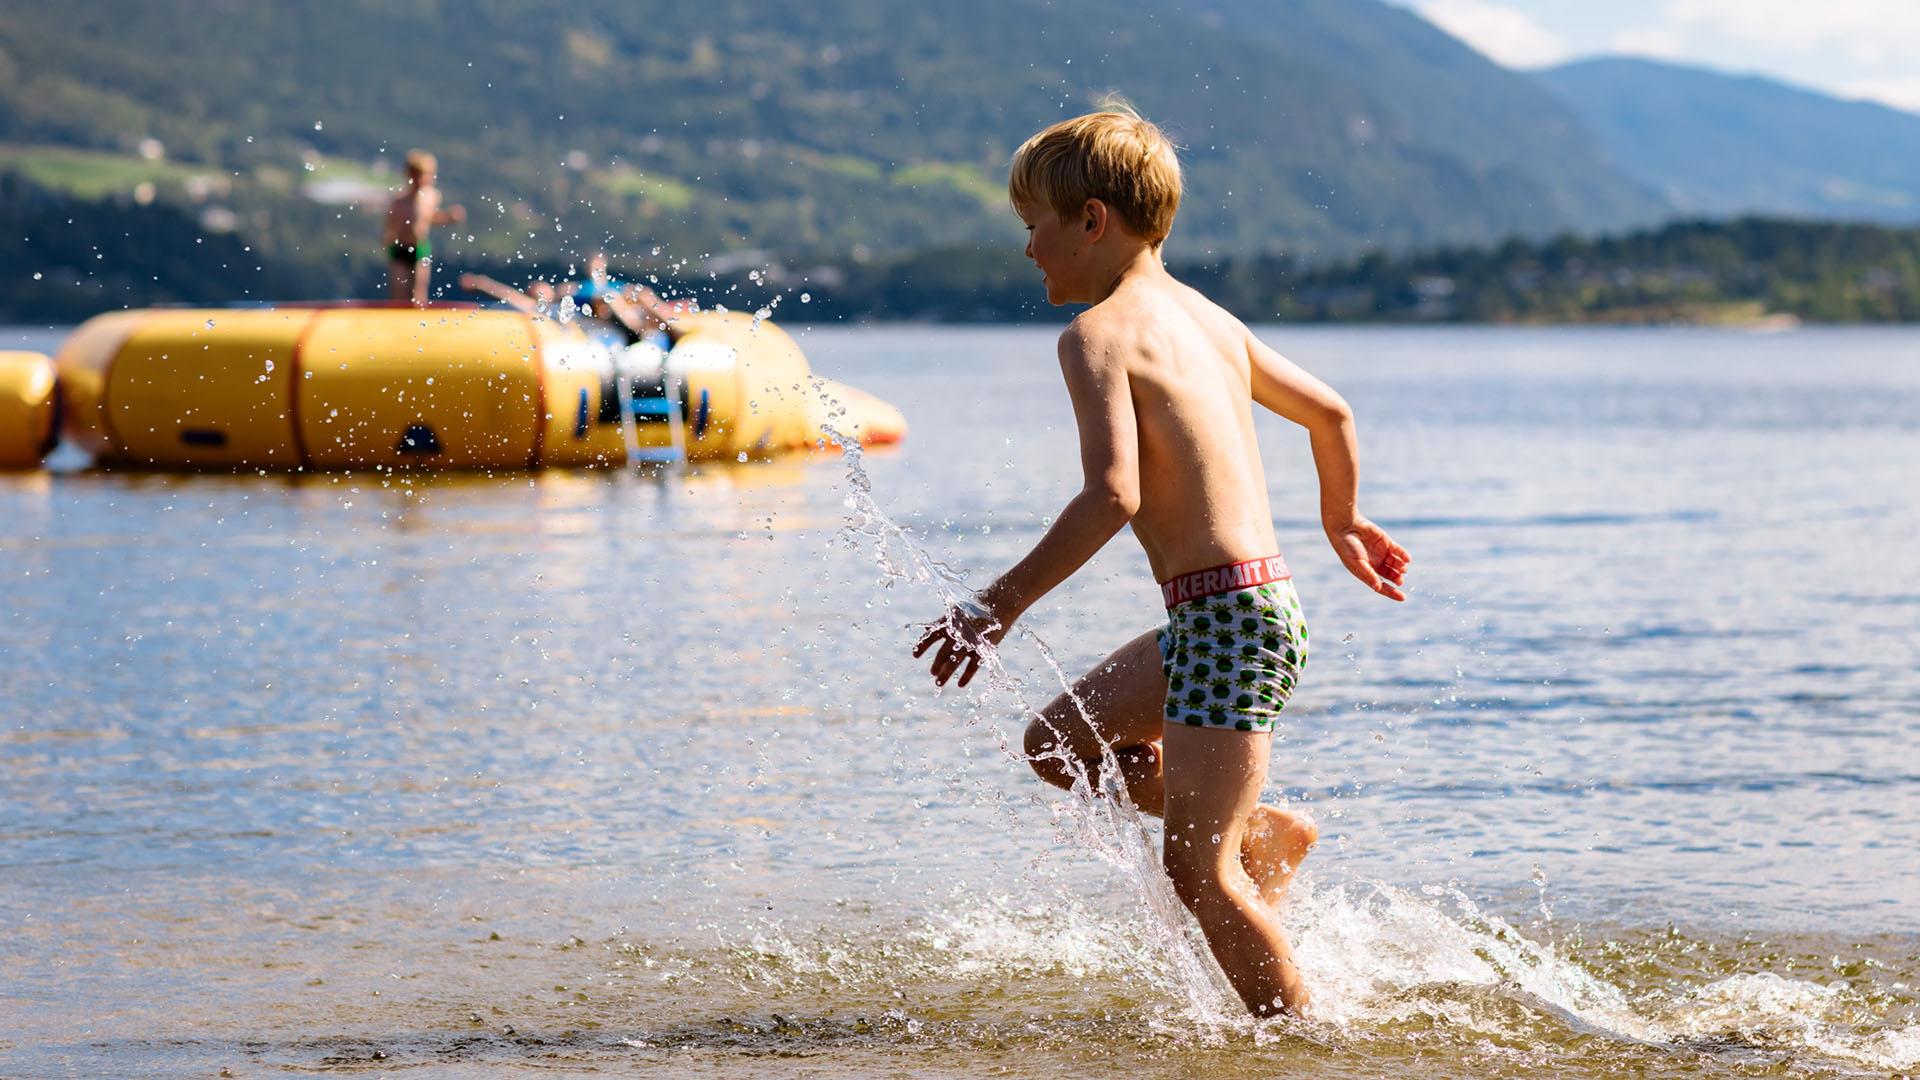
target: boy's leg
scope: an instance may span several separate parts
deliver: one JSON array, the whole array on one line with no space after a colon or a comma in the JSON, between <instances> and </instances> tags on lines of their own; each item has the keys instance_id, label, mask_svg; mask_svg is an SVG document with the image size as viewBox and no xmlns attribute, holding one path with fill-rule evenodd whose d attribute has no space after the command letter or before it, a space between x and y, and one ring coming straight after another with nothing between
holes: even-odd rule
<instances>
[{"instance_id":1,"label":"boy's leg","mask_svg":"<svg viewBox=\"0 0 1920 1080\"><path fill-rule=\"evenodd\" d=\"M390 301L399 302L410 301L414 292L414 264L408 261L399 259L390 259L388 263L388 297Z\"/></svg>"},{"instance_id":2,"label":"boy's leg","mask_svg":"<svg viewBox=\"0 0 1920 1080\"><path fill-rule=\"evenodd\" d=\"M1147 632L1125 644L1072 685L1071 694L1059 694L1025 730L1025 748L1029 764L1044 781L1064 789L1071 788L1077 774L1074 765L1061 759L1062 752L1080 767L1098 790L1104 747L1111 749L1133 803L1143 811L1158 816L1163 802L1160 754L1166 686L1156 632Z\"/></svg>"},{"instance_id":3,"label":"boy's leg","mask_svg":"<svg viewBox=\"0 0 1920 1080\"><path fill-rule=\"evenodd\" d=\"M1189 727L1176 724L1166 727L1164 760L1165 828L1164 863L1178 896L1195 916L1212 951L1232 985L1254 1015L1269 1016L1284 1011L1299 1016L1309 997L1292 959L1290 947L1273 909L1261 899L1260 889L1243 868L1241 848L1249 818L1253 816L1266 778L1271 739L1269 734Z\"/></svg>"},{"instance_id":4,"label":"boy's leg","mask_svg":"<svg viewBox=\"0 0 1920 1080\"><path fill-rule=\"evenodd\" d=\"M424 307L429 299L429 288L431 268L431 259L423 258L415 264L412 286L412 301L415 306Z\"/></svg>"},{"instance_id":5,"label":"boy's leg","mask_svg":"<svg viewBox=\"0 0 1920 1080\"><path fill-rule=\"evenodd\" d=\"M1030 765L1043 780L1067 790L1077 777L1074 766L1061 759L1061 750L1098 786L1103 746L1111 748L1132 802L1143 812L1157 816L1163 813L1164 789L1162 765L1166 677L1163 670L1157 632L1145 633L1122 646L1074 684L1071 695L1059 694L1025 730L1025 750ZM1255 807L1241 849L1246 868L1268 903L1279 904L1294 873L1317 838L1317 829L1304 814L1269 806Z\"/></svg>"}]
</instances>

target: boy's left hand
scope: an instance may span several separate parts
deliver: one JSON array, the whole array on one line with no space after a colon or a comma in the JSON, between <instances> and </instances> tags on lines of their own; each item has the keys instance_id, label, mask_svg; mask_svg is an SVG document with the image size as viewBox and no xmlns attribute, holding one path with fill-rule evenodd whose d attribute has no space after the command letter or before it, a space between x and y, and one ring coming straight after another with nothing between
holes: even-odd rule
<instances>
[{"instance_id":1,"label":"boy's left hand","mask_svg":"<svg viewBox=\"0 0 1920 1080\"><path fill-rule=\"evenodd\" d=\"M973 603L952 606L941 620L930 625L914 650L914 657L920 657L936 642L940 642L931 669L937 685L944 686L957 670L960 674L958 686L966 687L978 670L984 653L993 649L1004 637L1009 627L986 606Z\"/></svg>"},{"instance_id":2,"label":"boy's left hand","mask_svg":"<svg viewBox=\"0 0 1920 1080\"><path fill-rule=\"evenodd\" d=\"M1327 533L1329 540L1345 566L1359 580L1378 593L1396 601L1405 601L1404 577L1411 560L1408 552L1376 525L1364 517L1356 517L1350 522L1336 525L1329 522Z\"/></svg>"}]
</instances>

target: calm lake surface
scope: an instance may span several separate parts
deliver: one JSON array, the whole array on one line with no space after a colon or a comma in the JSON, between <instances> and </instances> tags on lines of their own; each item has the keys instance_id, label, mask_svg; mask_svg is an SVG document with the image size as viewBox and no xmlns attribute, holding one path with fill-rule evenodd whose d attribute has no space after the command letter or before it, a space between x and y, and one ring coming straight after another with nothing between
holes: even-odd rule
<instances>
[{"instance_id":1,"label":"calm lake surface","mask_svg":"<svg viewBox=\"0 0 1920 1080\"><path fill-rule=\"evenodd\" d=\"M863 485L910 542L981 585L1025 551L1080 483L1071 415L1046 329L816 329L799 335L817 370L893 400L914 427L900 450L645 476L586 471L505 477L157 476L92 471L68 453L49 471L0 478L0 1075L544 1074L1345 1076L1890 1075L1920 1070L1920 481L1920 331L1824 328L1771 336L1687 330L1273 329L1262 336L1345 392L1361 418L1364 509L1414 552L1413 599L1393 606L1347 578L1321 537L1305 436L1268 416L1261 429L1277 526L1319 646L1275 751L1271 793L1311 809L1324 833L1286 915L1319 1010L1313 1021L1255 1025L1237 1017L1144 881L1138 827L1043 788L1014 755L1023 714L1060 686L1033 639L1008 640L1009 681L974 694L936 691L909 649L937 594L882 567L907 547L845 503ZM1162 617L1144 559L1126 534L1028 619L1072 674ZM54 349L61 333L8 330L0 347Z\"/></svg>"}]
</instances>

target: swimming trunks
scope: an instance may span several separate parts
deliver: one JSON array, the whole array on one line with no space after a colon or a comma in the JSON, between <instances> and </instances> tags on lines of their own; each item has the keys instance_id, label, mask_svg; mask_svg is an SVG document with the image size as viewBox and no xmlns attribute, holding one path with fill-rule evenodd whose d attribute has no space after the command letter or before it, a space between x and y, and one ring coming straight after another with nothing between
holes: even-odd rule
<instances>
[{"instance_id":1,"label":"swimming trunks","mask_svg":"<svg viewBox=\"0 0 1920 1080\"><path fill-rule=\"evenodd\" d=\"M1283 559L1275 556L1194 572L1163 583L1162 590L1169 609L1169 625L1158 635L1163 667L1168 683L1164 722L1227 730L1271 733L1306 663L1308 634L1297 595Z\"/></svg>"},{"instance_id":2,"label":"swimming trunks","mask_svg":"<svg viewBox=\"0 0 1920 1080\"><path fill-rule=\"evenodd\" d=\"M431 249L429 241L422 239L416 244L408 244L397 241L389 244L387 251L390 261L403 262L416 265L431 258Z\"/></svg>"}]
</instances>

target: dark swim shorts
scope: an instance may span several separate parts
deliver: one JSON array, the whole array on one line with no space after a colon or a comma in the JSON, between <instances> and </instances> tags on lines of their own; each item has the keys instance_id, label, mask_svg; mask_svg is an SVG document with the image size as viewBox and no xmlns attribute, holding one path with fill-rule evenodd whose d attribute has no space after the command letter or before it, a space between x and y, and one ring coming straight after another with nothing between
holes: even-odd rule
<instances>
[{"instance_id":1,"label":"dark swim shorts","mask_svg":"<svg viewBox=\"0 0 1920 1080\"><path fill-rule=\"evenodd\" d=\"M424 240L414 246L400 242L390 243L387 250L390 261L414 264L430 260L431 256L430 243Z\"/></svg>"}]
</instances>

